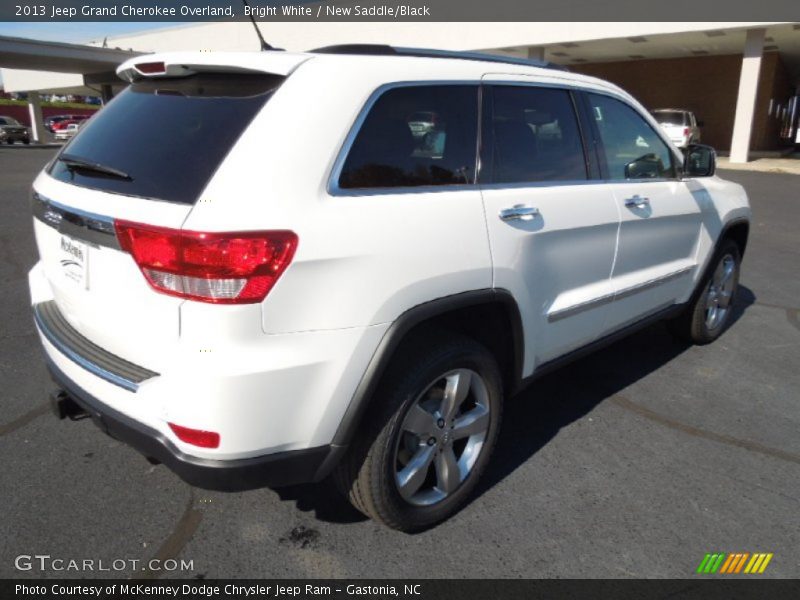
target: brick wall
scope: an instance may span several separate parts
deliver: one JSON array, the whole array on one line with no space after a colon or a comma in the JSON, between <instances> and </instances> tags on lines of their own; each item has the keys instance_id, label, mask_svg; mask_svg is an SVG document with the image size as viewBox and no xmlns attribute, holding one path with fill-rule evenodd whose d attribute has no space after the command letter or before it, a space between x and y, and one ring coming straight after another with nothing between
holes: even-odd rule
<instances>
[{"instance_id":1,"label":"brick wall","mask_svg":"<svg viewBox=\"0 0 800 600\"><path fill-rule=\"evenodd\" d=\"M742 58L741 54L662 59L649 59L617 62L570 65L572 70L606 79L622 87L633 95L648 109L663 108L679 108L692 110L705 125L701 130L703 142L725 152L730 148ZM778 54L773 52L764 54L759 84L751 150L773 150L780 147L776 118L768 115L770 99L786 104L790 89L787 73Z\"/></svg>"}]
</instances>

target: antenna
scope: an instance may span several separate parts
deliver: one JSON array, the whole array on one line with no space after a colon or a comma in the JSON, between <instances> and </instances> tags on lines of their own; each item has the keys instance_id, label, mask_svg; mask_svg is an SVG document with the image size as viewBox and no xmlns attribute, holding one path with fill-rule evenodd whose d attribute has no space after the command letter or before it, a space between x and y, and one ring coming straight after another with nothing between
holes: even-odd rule
<instances>
[{"instance_id":1,"label":"antenna","mask_svg":"<svg viewBox=\"0 0 800 600\"><path fill-rule=\"evenodd\" d=\"M258 27L249 4L247 0L242 0L243 3L248 10L248 13L253 26L260 41L261 51L279 50L267 43L260 31Z\"/></svg>"}]
</instances>

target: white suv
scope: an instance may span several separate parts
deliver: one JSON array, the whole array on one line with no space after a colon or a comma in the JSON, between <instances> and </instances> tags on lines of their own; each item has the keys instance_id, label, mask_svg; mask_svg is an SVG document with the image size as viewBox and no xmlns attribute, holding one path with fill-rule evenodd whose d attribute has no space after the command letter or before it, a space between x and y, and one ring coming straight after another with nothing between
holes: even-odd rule
<instances>
[{"instance_id":1,"label":"white suv","mask_svg":"<svg viewBox=\"0 0 800 600\"><path fill-rule=\"evenodd\" d=\"M308 53L190 53L150 55L125 62L117 72L132 84L93 118L34 181L34 228L41 258L29 275L33 309L50 370L59 386L53 405L62 417L88 414L101 428L200 487L231 490L315 481L332 474L360 511L394 528L417 531L446 518L465 502L487 464L497 437L503 402L540 374L656 318L670 318L675 331L700 344L716 339L729 321L751 212L743 188L715 177L713 150L692 146L685 161L644 108L624 91L603 81L540 64L488 56L368 46L327 48Z\"/></svg>"},{"instance_id":2,"label":"white suv","mask_svg":"<svg viewBox=\"0 0 800 600\"><path fill-rule=\"evenodd\" d=\"M703 125L702 121L698 121L695 115L692 111L677 109L654 109L652 114L656 121L664 130L668 138L679 148L686 148L690 145L699 143L701 140L701 131L700 129Z\"/></svg>"}]
</instances>

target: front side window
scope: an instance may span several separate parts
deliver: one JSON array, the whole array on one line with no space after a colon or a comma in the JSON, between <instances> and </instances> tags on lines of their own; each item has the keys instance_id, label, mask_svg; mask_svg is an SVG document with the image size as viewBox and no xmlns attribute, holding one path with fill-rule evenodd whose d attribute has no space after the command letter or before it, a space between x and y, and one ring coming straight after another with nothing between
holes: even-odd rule
<instances>
[{"instance_id":1,"label":"front side window","mask_svg":"<svg viewBox=\"0 0 800 600\"><path fill-rule=\"evenodd\" d=\"M405 86L391 89L382 94L371 108L356 136L343 165L338 184L343 189L462 185L474 183L476 158L478 109L478 85L432 85L428 86Z\"/></svg>"},{"instance_id":2,"label":"front side window","mask_svg":"<svg viewBox=\"0 0 800 600\"><path fill-rule=\"evenodd\" d=\"M589 93L589 101L604 150L608 172L608 177L612 180L673 178L675 173L670 149L639 113L623 102L607 96Z\"/></svg>"},{"instance_id":3,"label":"front side window","mask_svg":"<svg viewBox=\"0 0 800 600\"><path fill-rule=\"evenodd\" d=\"M577 119L569 91L563 90L529 87L495 86L493 90L492 142L492 168L491 183L513 183L587 180L586 162Z\"/></svg>"}]
</instances>

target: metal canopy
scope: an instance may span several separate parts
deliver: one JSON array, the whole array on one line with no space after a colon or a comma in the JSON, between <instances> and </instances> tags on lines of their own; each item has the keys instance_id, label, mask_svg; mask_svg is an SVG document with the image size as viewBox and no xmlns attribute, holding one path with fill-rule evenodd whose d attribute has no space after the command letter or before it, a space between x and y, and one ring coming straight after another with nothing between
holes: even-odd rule
<instances>
[{"instance_id":1,"label":"metal canopy","mask_svg":"<svg viewBox=\"0 0 800 600\"><path fill-rule=\"evenodd\" d=\"M21 69L67 73L89 74L114 72L116 66L128 59L143 53L115 48L102 48L82 45L0 36L0 68Z\"/></svg>"}]
</instances>

